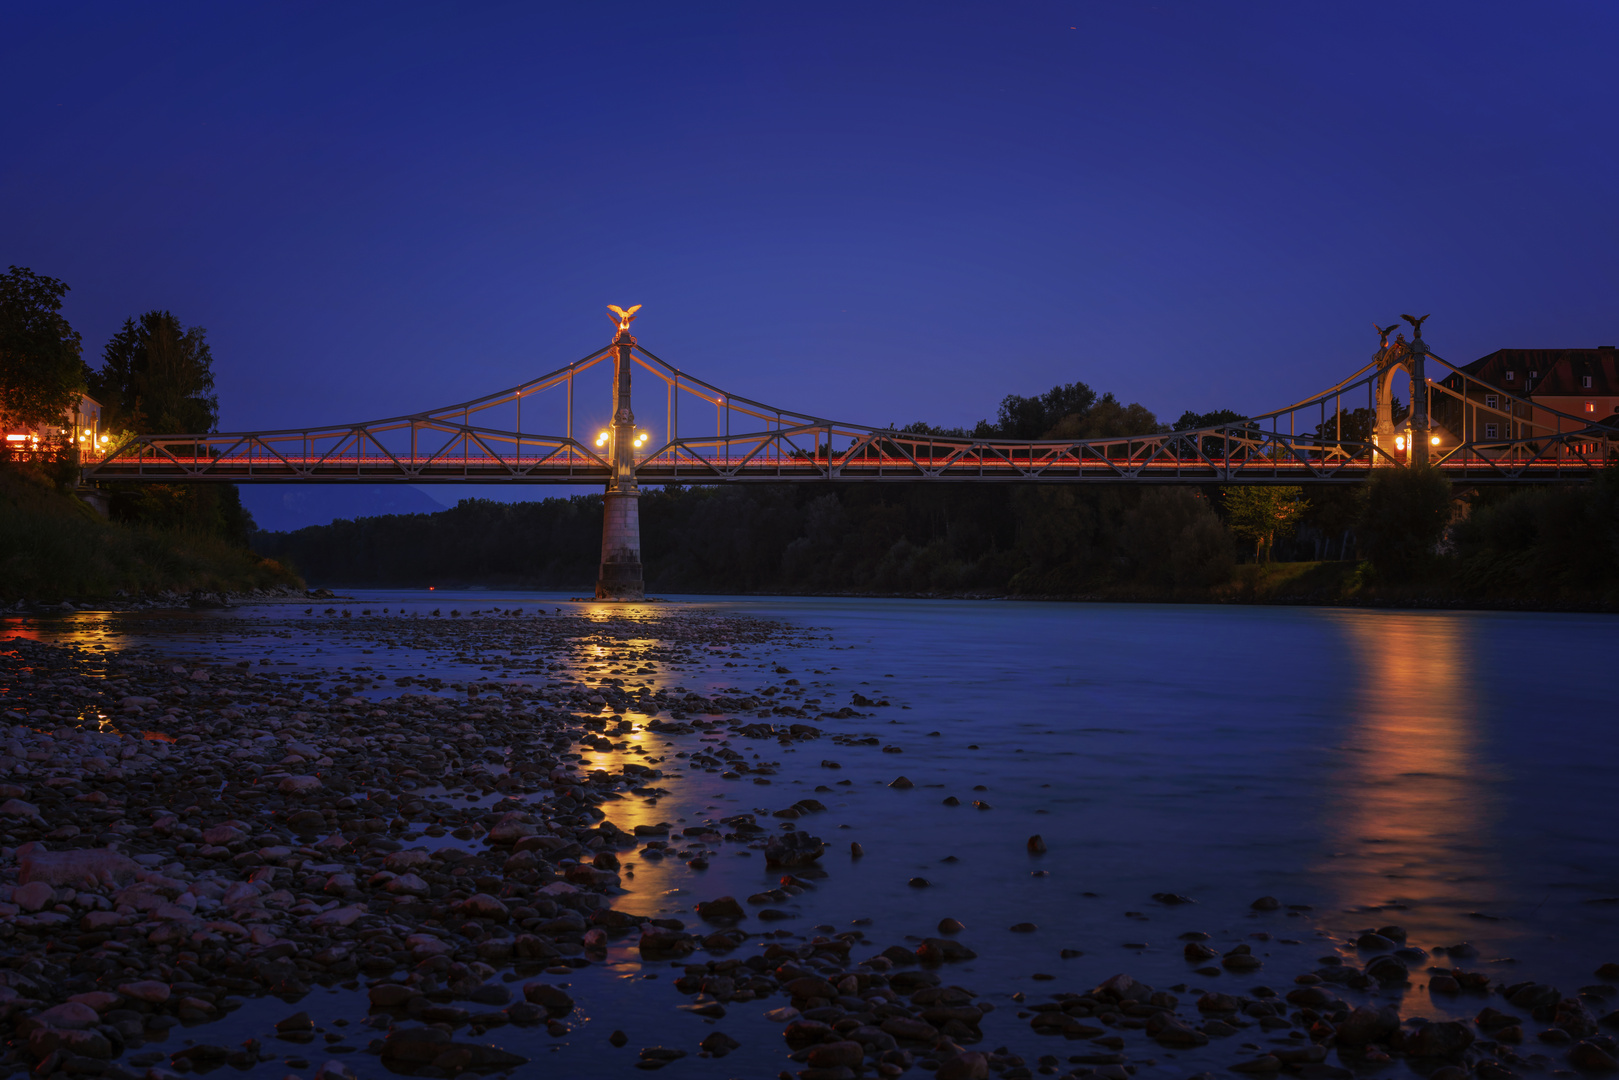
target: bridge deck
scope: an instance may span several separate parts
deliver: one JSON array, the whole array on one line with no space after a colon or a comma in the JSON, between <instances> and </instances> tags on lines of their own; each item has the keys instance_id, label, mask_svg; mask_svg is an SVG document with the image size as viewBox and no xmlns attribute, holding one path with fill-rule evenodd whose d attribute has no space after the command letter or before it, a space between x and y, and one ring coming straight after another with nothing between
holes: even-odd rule
<instances>
[{"instance_id":1,"label":"bridge deck","mask_svg":"<svg viewBox=\"0 0 1619 1080\"><path fill-rule=\"evenodd\" d=\"M1362 482L1373 469L1364 458L1303 454L1293 460L1152 457L1144 460L1060 459L1037 455L966 461L956 457L897 456L836 458L742 456L703 458L693 456L648 458L636 466L636 477L641 483L681 483L821 481L905 481L909 480L1087 482L1131 481L1245 483ZM562 453L545 456L466 456L413 459L370 456L161 456L119 457L97 462L89 469L99 481L343 482L599 484L608 480L608 469L587 456ZM1592 475L1607 463L1600 453L1554 457L1457 455L1437 463L1452 479L1474 482L1577 479Z\"/></svg>"}]
</instances>

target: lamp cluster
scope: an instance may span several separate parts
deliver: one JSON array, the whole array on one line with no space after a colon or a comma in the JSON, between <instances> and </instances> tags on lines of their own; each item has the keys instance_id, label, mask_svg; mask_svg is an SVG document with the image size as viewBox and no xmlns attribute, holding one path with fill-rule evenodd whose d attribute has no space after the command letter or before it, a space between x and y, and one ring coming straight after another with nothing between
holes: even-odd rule
<instances>
[{"instance_id":1,"label":"lamp cluster","mask_svg":"<svg viewBox=\"0 0 1619 1080\"><path fill-rule=\"evenodd\" d=\"M599 448L605 447L611 440L611 431L604 429L598 433L595 444ZM645 444L649 437L645 431L637 431L634 436L633 447L640 448Z\"/></svg>"}]
</instances>

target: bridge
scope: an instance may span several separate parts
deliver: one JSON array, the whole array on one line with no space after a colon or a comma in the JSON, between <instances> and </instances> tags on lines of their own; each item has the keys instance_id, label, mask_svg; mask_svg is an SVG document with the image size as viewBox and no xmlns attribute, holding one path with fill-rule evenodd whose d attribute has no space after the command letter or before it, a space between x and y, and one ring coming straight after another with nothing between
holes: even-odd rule
<instances>
[{"instance_id":1,"label":"bridge","mask_svg":"<svg viewBox=\"0 0 1619 1080\"><path fill-rule=\"evenodd\" d=\"M1542 406L1477 379L1434 354L1421 337L1423 319L1411 319L1412 341L1380 328L1380 344L1371 361L1319 394L1265 414L1200 429L1092 439L1030 441L927 434L837 421L775 407L722 390L653 355L628 332L640 307L612 310L617 333L603 349L538 378L476 400L404 416L347 424L253 432L134 436L81 463L85 482L543 483L604 485L607 503L600 597L628 598L640 596L638 485L648 483L829 482L1197 483L1278 484L1363 482L1375 469L1432 463L1456 482L1479 483L1588 480L1614 454L1614 429ZM577 424L576 384L587 371L612 361L612 419L582 430ZM662 415L656 424L638 423L631 406L631 375L637 367L653 375ZM1407 381L1411 406L1402 421L1395 407L1396 376Z\"/></svg>"}]
</instances>

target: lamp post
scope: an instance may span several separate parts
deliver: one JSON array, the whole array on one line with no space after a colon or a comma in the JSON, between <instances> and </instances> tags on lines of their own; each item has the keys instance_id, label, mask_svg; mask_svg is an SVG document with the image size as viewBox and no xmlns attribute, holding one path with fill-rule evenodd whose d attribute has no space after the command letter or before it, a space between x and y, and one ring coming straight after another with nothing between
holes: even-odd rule
<instances>
[{"instance_id":1,"label":"lamp post","mask_svg":"<svg viewBox=\"0 0 1619 1080\"><path fill-rule=\"evenodd\" d=\"M604 497L603 542L596 597L601 600L644 600L644 589L634 452L638 443L631 403L632 349L637 342L628 329L641 305L628 308L609 307L618 330L614 339L614 378L612 423L606 439L611 471Z\"/></svg>"}]
</instances>

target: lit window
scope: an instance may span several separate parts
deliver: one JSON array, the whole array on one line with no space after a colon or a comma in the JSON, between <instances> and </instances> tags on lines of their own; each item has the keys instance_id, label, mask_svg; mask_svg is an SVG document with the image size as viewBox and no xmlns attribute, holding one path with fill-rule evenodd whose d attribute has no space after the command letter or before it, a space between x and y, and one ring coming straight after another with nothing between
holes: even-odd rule
<instances>
[{"instance_id":1,"label":"lit window","mask_svg":"<svg viewBox=\"0 0 1619 1080\"><path fill-rule=\"evenodd\" d=\"M1584 411L1588 413L1594 413L1595 409L1595 405L1594 402L1587 401L1584 405Z\"/></svg>"},{"instance_id":2,"label":"lit window","mask_svg":"<svg viewBox=\"0 0 1619 1080\"><path fill-rule=\"evenodd\" d=\"M1593 377L1589 375L1582 376L1582 388L1591 388L1593 385Z\"/></svg>"},{"instance_id":3,"label":"lit window","mask_svg":"<svg viewBox=\"0 0 1619 1080\"><path fill-rule=\"evenodd\" d=\"M1498 424L1490 423L1484 426L1485 437L1488 439L1493 439L1498 437Z\"/></svg>"},{"instance_id":4,"label":"lit window","mask_svg":"<svg viewBox=\"0 0 1619 1080\"><path fill-rule=\"evenodd\" d=\"M1491 409L1495 409L1499 407L1499 400L1497 395L1485 395L1485 406Z\"/></svg>"}]
</instances>

